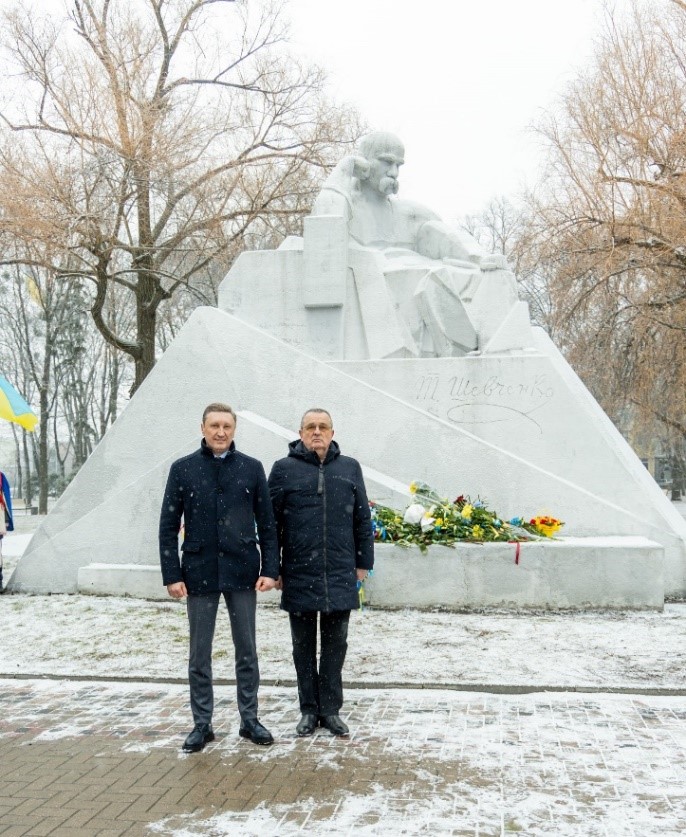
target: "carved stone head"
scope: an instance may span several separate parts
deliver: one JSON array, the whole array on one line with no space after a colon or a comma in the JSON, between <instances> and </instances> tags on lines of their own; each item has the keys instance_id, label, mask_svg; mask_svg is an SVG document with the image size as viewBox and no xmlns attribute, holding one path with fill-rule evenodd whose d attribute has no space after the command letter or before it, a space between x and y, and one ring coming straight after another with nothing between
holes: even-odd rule
<instances>
[{"instance_id":1,"label":"carved stone head","mask_svg":"<svg viewBox=\"0 0 686 837\"><path fill-rule=\"evenodd\" d=\"M362 180L362 188L375 191L386 197L397 193L399 188L398 179L399 169L404 163L404 146L398 137L391 133L385 132L373 132L362 138L359 144L359 154L366 159L369 165L369 171Z\"/></svg>"}]
</instances>

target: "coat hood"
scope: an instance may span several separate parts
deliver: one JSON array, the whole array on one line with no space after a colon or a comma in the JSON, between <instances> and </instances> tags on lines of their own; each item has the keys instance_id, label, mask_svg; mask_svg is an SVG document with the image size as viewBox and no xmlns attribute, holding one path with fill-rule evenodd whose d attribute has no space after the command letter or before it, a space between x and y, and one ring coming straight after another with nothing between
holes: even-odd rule
<instances>
[{"instance_id":1,"label":"coat hood","mask_svg":"<svg viewBox=\"0 0 686 837\"><path fill-rule=\"evenodd\" d=\"M319 466L320 462L318 455L313 451L307 449L300 438L289 443L289 457L295 457ZM324 462L325 465L330 462L340 455L340 448L336 441L331 440Z\"/></svg>"}]
</instances>

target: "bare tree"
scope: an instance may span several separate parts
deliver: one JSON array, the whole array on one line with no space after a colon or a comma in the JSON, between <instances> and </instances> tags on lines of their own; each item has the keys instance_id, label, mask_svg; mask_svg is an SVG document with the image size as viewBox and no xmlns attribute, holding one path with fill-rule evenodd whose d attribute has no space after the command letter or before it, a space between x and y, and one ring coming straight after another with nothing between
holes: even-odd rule
<instances>
[{"instance_id":1,"label":"bare tree","mask_svg":"<svg viewBox=\"0 0 686 837\"><path fill-rule=\"evenodd\" d=\"M540 257L540 251L531 214L526 203L515 204L506 197L502 196L492 199L481 214L465 216L462 226L490 253L498 253L506 256L517 280L521 296L528 303L532 321L552 333L554 329L551 313L548 266Z\"/></svg>"},{"instance_id":2,"label":"bare tree","mask_svg":"<svg viewBox=\"0 0 686 837\"><path fill-rule=\"evenodd\" d=\"M550 148L549 164L540 186L530 197L532 229L539 257L550 277L551 323L570 360L618 424L629 419L668 439L676 455L682 456L686 437L686 126L686 4L680 0L660 0L651 4L636 2L624 18L609 11L592 66L575 80L538 128Z\"/></svg>"},{"instance_id":3,"label":"bare tree","mask_svg":"<svg viewBox=\"0 0 686 837\"><path fill-rule=\"evenodd\" d=\"M286 28L281 19L278 0L88 0L72 0L69 29L21 8L6 16L4 30L8 63L4 78L12 78L14 95L1 109L6 128L0 148L0 205L5 263L33 261L61 276L79 276L91 282L91 314L104 339L134 360L136 389L154 365L157 321L161 303L205 278L212 265L248 234L268 236L304 213L310 203L321 171L340 155L342 146L360 133L353 113L326 100L322 72L303 65L285 49ZM131 298L135 317L130 329L118 329L108 305L108 289L114 283Z\"/></svg>"},{"instance_id":4,"label":"bare tree","mask_svg":"<svg viewBox=\"0 0 686 837\"><path fill-rule=\"evenodd\" d=\"M50 483L50 460L52 450L65 480L64 463L70 454L77 469L116 417L117 400L121 391L123 371L117 357L117 351L105 343L88 316L85 295L78 280L59 280L44 270L15 268L12 275L7 272L0 277L0 367L8 371L39 414L39 423L35 433L15 432L17 447L17 470L20 476L19 494L28 502L32 502L34 486L38 489L39 512L46 513Z\"/></svg>"},{"instance_id":5,"label":"bare tree","mask_svg":"<svg viewBox=\"0 0 686 837\"><path fill-rule=\"evenodd\" d=\"M5 377L22 393L29 403L34 403L35 391L32 384L29 365L21 343L21 325L15 313L11 293L11 279L5 274L1 274L0 282L0 369ZM16 481L12 491L28 503L32 500L33 485L32 472L32 459L29 455L29 449L26 439L27 431L15 424L10 424L15 450L15 459Z\"/></svg>"},{"instance_id":6,"label":"bare tree","mask_svg":"<svg viewBox=\"0 0 686 837\"><path fill-rule=\"evenodd\" d=\"M51 426L51 418L55 411L57 393L56 376L60 343L69 331L71 287L68 283L57 282L37 269L22 272L16 267L13 276L6 274L0 279L0 311L5 331L5 342L15 359L15 374L20 375L25 392L35 394L34 403L40 420L36 432L27 439L25 433L22 439L25 478L23 487L25 500L31 501L33 489L31 474L36 475L39 499L39 510L44 514L47 510L48 484L48 448Z\"/></svg>"}]
</instances>

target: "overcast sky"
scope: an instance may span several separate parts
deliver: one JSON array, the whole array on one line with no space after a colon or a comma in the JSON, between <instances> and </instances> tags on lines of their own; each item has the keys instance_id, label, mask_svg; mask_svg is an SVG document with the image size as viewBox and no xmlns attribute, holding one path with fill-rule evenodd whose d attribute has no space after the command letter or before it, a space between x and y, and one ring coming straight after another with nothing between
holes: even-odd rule
<instances>
[{"instance_id":1,"label":"overcast sky","mask_svg":"<svg viewBox=\"0 0 686 837\"><path fill-rule=\"evenodd\" d=\"M291 42L301 57L327 69L333 90L339 98L356 106L372 129L392 130L406 143L406 164L401 174L401 195L423 202L449 220L482 210L493 196L514 194L524 178L534 178L540 163L539 144L530 127L544 109L549 107L577 69L589 63L594 38L601 29L604 4L626 9L629 0L347 0L281 0L285 18L291 21ZM70 0L22 0L29 5L52 8L61 18ZM16 5L17 0L0 0L0 10ZM143 0L128 0L134 6Z\"/></svg>"},{"instance_id":2,"label":"overcast sky","mask_svg":"<svg viewBox=\"0 0 686 837\"><path fill-rule=\"evenodd\" d=\"M493 196L514 193L522 179L535 174L540 156L534 136L527 129L543 108L548 107L577 68L588 62L602 19L602 0L396 0L289 0L292 39L302 53L328 69L333 87L343 99L356 105L372 128L395 131L406 145L406 164L401 173L401 195L424 202L448 220L481 210ZM615 0L615 5L625 6L624 0Z\"/></svg>"}]
</instances>

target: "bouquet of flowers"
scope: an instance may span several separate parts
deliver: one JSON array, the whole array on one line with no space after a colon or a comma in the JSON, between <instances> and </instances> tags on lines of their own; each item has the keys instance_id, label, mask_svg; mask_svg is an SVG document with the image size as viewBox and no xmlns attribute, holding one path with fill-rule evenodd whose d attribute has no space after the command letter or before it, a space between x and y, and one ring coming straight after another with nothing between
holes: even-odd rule
<instances>
[{"instance_id":1,"label":"bouquet of flowers","mask_svg":"<svg viewBox=\"0 0 686 837\"><path fill-rule=\"evenodd\" d=\"M538 516L530 520L530 525L547 537L554 537L555 533L565 524L558 519L550 516Z\"/></svg>"},{"instance_id":2,"label":"bouquet of flowers","mask_svg":"<svg viewBox=\"0 0 686 837\"><path fill-rule=\"evenodd\" d=\"M382 505L370 503L374 536L376 540L396 543L400 545L417 545L423 551L431 544L453 545L457 541L484 542L511 542L540 539L553 536L564 523L552 517L536 517L527 521L520 516L507 521L486 506L480 498L473 500L468 496L460 495L452 502L439 496L436 491L425 483L413 482L410 486L412 501L402 513Z\"/></svg>"}]
</instances>

